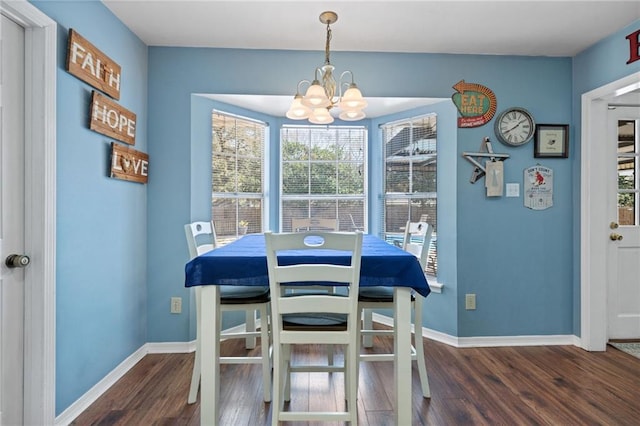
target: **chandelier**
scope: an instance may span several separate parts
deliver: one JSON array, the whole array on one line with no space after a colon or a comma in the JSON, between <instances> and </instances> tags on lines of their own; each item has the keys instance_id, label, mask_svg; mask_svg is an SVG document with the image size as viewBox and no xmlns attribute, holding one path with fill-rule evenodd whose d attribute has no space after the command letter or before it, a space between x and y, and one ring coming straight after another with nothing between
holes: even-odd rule
<instances>
[{"instance_id":1,"label":"chandelier","mask_svg":"<svg viewBox=\"0 0 640 426\"><path fill-rule=\"evenodd\" d=\"M295 120L307 119L313 124L330 124L335 120L329 112L333 107L341 110L339 118L346 121L356 121L365 117L364 109L367 104L353 79L353 73L349 70L342 72L337 83L332 73L335 68L330 62L330 52L331 30L330 25L336 22L338 18L337 13L330 11L325 11L319 15L320 22L326 25L325 64L321 67L315 69L315 77L313 81L302 80L298 83L297 90L292 103L286 114L287 118ZM304 96L301 95L301 88L304 84L309 85ZM343 77L350 75L350 82L343 82ZM343 85L346 89L343 95Z\"/></svg>"}]
</instances>

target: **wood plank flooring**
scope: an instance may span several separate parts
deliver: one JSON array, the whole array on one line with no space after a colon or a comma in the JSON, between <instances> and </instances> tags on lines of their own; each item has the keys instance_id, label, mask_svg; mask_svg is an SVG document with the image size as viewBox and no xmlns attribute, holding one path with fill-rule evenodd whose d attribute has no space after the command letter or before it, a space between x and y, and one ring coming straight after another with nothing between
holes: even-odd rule
<instances>
[{"instance_id":1,"label":"wood plank flooring","mask_svg":"<svg viewBox=\"0 0 640 426\"><path fill-rule=\"evenodd\" d=\"M477 348L459 349L425 339L425 350L432 398L422 399L417 369L413 367L413 425L623 425L640 424L640 360L609 346L605 352L591 353L572 346ZM200 401L192 405L186 403L194 354L154 354L145 356L142 360L73 422L75 425L199 425ZM260 366L226 365L221 367L221 425L269 425L271 421L270 404L263 402ZM361 362L358 405L359 425L381 426L394 425L393 400L393 366L391 362ZM300 373L293 379L291 408L335 407L343 401L342 374ZM324 353L318 346L295 351L294 359L308 361ZM245 351L239 342L223 342L222 347L223 354ZM387 337L378 337L373 341L377 352L389 347L393 342Z\"/></svg>"}]
</instances>

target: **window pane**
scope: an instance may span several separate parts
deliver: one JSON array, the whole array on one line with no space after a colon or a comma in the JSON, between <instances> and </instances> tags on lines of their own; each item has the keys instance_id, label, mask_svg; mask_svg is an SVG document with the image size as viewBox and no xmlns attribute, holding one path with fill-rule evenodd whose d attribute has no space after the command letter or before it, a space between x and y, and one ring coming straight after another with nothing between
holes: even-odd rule
<instances>
[{"instance_id":1,"label":"window pane","mask_svg":"<svg viewBox=\"0 0 640 426\"><path fill-rule=\"evenodd\" d=\"M282 232L292 232L291 221L292 218L309 218L309 200L287 200L282 202Z\"/></svg>"},{"instance_id":2,"label":"window pane","mask_svg":"<svg viewBox=\"0 0 640 426\"><path fill-rule=\"evenodd\" d=\"M238 158L238 192L259 193L262 189L262 163L261 159L249 158Z\"/></svg>"},{"instance_id":3,"label":"window pane","mask_svg":"<svg viewBox=\"0 0 640 426\"><path fill-rule=\"evenodd\" d=\"M436 115L430 114L386 124L382 126L384 145L385 167L385 192L383 225L386 238L390 243L401 243L407 221L417 222L421 221L430 223L434 228L434 236L429 258L430 273L435 274L437 262L436 240L437 220L437 138Z\"/></svg>"},{"instance_id":4,"label":"window pane","mask_svg":"<svg viewBox=\"0 0 640 426\"><path fill-rule=\"evenodd\" d=\"M617 162L618 176L618 223L621 225L637 225L638 219L638 202L639 188L637 176L638 172L638 160L640 153L638 146L637 123L633 120L620 120L618 123L618 158Z\"/></svg>"},{"instance_id":5,"label":"window pane","mask_svg":"<svg viewBox=\"0 0 640 426\"><path fill-rule=\"evenodd\" d=\"M265 131L266 125L250 120L215 112L212 115L212 216L219 243L224 244L245 233L257 233L262 232L263 186L263 175L264 169L263 160Z\"/></svg>"},{"instance_id":6,"label":"window pane","mask_svg":"<svg viewBox=\"0 0 640 426\"><path fill-rule=\"evenodd\" d=\"M360 163L343 163L339 165L338 172L338 183L339 181L338 193L346 195L351 194L355 195L364 193L364 182L362 178L364 164Z\"/></svg>"},{"instance_id":7,"label":"window pane","mask_svg":"<svg viewBox=\"0 0 640 426\"><path fill-rule=\"evenodd\" d=\"M310 172L311 182L310 189L310 193L315 194L337 194L337 180L335 163L311 163Z\"/></svg>"},{"instance_id":8,"label":"window pane","mask_svg":"<svg viewBox=\"0 0 640 426\"><path fill-rule=\"evenodd\" d=\"M282 163L282 172L283 176L282 181L282 190L283 194L309 194L309 163L290 162L292 163Z\"/></svg>"}]
</instances>

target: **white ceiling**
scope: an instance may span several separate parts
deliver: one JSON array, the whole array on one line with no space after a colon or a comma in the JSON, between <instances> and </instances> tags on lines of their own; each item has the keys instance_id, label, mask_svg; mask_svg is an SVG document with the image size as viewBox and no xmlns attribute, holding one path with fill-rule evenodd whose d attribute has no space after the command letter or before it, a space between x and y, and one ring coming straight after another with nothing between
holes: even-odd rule
<instances>
[{"instance_id":1,"label":"white ceiling","mask_svg":"<svg viewBox=\"0 0 640 426\"><path fill-rule=\"evenodd\" d=\"M173 46L300 50L324 50L325 26L317 19L322 11L332 10L338 13L338 21L332 25L331 51L406 52L546 56L573 56L605 37L640 18L640 1L577 1L544 1L424 0L402 1L360 0L328 1L300 0L278 1L206 0L195 1L177 0L103 0L104 4L148 46ZM226 98L226 102L274 115L282 115L291 99L291 95L273 98L248 97ZM381 107L387 113L410 108L417 99L392 100L382 98L368 100L367 116L373 117ZM391 105L380 105L384 101Z\"/></svg>"}]
</instances>

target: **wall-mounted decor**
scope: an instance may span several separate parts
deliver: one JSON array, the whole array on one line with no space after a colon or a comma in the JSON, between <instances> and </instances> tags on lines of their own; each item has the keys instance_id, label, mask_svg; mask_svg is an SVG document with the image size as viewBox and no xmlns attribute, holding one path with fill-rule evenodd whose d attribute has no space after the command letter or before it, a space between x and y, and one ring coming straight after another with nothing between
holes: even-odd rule
<instances>
[{"instance_id":1,"label":"wall-mounted decor","mask_svg":"<svg viewBox=\"0 0 640 426\"><path fill-rule=\"evenodd\" d=\"M492 146L489 137L484 137L480 147L479 152L463 152L462 156L475 166L470 179L470 183L474 183L485 175L487 172L486 164L484 165L480 163L482 158L489 159L489 162L503 161L509 158L509 154L499 154L493 152ZM503 172L503 167L498 168L500 169L489 167L497 172ZM491 182L491 187L494 187L495 180ZM478 157L477 159L473 157Z\"/></svg>"},{"instance_id":2,"label":"wall-mounted decor","mask_svg":"<svg viewBox=\"0 0 640 426\"><path fill-rule=\"evenodd\" d=\"M537 165L524 170L524 206L534 210L543 210L553 206L553 170L547 167Z\"/></svg>"},{"instance_id":3,"label":"wall-mounted decor","mask_svg":"<svg viewBox=\"0 0 640 426\"><path fill-rule=\"evenodd\" d=\"M126 143L131 145L135 145L136 118L136 114L126 109L107 97L93 90L90 111L90 129L102 134Z\"/></svg>"},{"instance_id":4,"label":"wall-mounted decor","mask_svg":"<svg viewBox=\"0 0 640 426\"><path fill-rule=\"evenodd\" d=\"M568 158L568 142L569 126L562 124L538 124L535 132L534 153L534 158Z\"/></svg>"},{"instance_id":5,"label":"wall-mounted decor","mask_svg":"<svg viewBox=\"0 0 640 426\"><path fill-rule=\"evenodd\" d=\"M141 183L147 183L148 179L148 171L149 163L147 154L117 143L112 141L111 173L109 177Z\"/></svg>"},{"instance_id":6,"label":"wall-mounted decor","mask_svg":"<svg viewBox=\"0 0 640 426\"><path fill-rule=\"evenodd\" d=\"M625 37L629 42L629 59L625 64L630 64L636 61L640 60L640 30L638 30Z\"/></svg>"},{"instance_id":7,"label":"wall-mounted decor","mask_svg":"<svg viewBox=\"0 0 640 426\"><path fill-rule=\"evenodd\" d=\"M497 101L495 95L492 90L482 85L474 83L466 83L463 79L452 87L457 91L452 96L452 100L461 116L458 119L458 128L479 127L489 122L495 114L497 107Z\"/></svg>"},{"instance_id":8,"label":"wall-mounted decor","mask_svg":"<svg viewBox=\"0 0 640 426\"><path fill-rule=\"evenodd\" d=\"M121 67L80 35L74 30L70 28L68 39L68 50L66 68L68 72L95 88L100 90L118 101L120 97Z\"/></svg>"},{"instance_id":9,"label":"wall-mounted decor","mask_svg":"<svg viewBox=\"0 0 640 426\"><path fill-rule=\"evenodd\" d=\"M508 146L521 146L533 139L535 128L535 122L531 113L525 109L520 107L512 107L506 109L498 115L494 124L494 131L499 141Z\"/></svg>"}]
</instances>

